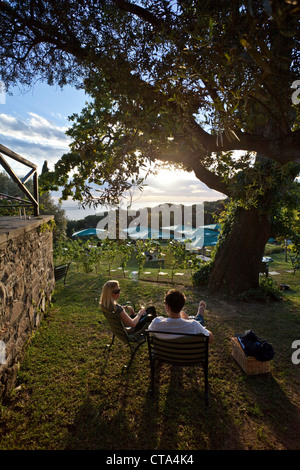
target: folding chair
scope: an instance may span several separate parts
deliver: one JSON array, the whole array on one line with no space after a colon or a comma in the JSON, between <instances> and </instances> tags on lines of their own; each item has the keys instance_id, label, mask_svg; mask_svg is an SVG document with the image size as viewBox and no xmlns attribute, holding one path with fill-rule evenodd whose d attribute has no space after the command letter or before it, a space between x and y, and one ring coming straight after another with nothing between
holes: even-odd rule
<instances>
[{"instance_id":1,"label":"folding chair","mask_svg":"<svg viewBox=\"0 0 300 470\"><path fill-rule=\"evenodd\" d=\"M151 378L150 393L154 395L154 386L155 366L157 360L176 366L199 366L203 369L204 375L204 384L205 404L208 405L208 351L209 337L202 334L191 334L181 333L152 331L146 330L146 331L151 371ZM170 339L162 339L161 335L175 335L179 338Z\"/></svg>"},{"instance_id":2,"label":"folding chair","mask_svg":"<svg viewBox=\"0 0 300 470\"><path fill-rule=\"evenodd\" d=\"M110 350L114 342L115 337L116 337L128 346L130 350L131 355L129 363L121 369L129 369L130 366L139 347L146 342L146 337L143 329L135 333L130 333L131 328L125 326L118 316L108 310L101 305L100 304L100 309L102 312L108 323L113 335L112 340L110 344L106 345L106 349ZM145 324L146 329L147 324Z\"/></svg>"}]
</instances>

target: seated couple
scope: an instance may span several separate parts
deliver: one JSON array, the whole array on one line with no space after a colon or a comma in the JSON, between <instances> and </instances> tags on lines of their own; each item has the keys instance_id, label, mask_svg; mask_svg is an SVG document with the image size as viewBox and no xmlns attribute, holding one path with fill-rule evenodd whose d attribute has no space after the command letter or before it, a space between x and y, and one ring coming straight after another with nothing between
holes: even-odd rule
<instances>
[{"instance_id":1,"label":"seated couple","mask_svg":"<svg viewBox=\"0 0 300 470\"><path fill-rule=\"evenodd\" d=\"M132 333L141 330L146 324L149 330L175 332L191 334L201 333L209 337L209 342L212 342L214 338L211 332L202 325L205 302L201 301L199 305L198 313L195 319L189 319L188 315L182 310L185 304L185 295L178 290L173 289L168 292L165 297L165 306L168 317L156 317L156 312L154 307L143 308L136 314L131 306L125 306L129 313L128 315L122 306L118 302L121 290L118 281L110 280L105 283L103 287L100 299L100 305L108 310L112 311L119 316L124 325L132 328Z\"/></svg>"}]
</instances>

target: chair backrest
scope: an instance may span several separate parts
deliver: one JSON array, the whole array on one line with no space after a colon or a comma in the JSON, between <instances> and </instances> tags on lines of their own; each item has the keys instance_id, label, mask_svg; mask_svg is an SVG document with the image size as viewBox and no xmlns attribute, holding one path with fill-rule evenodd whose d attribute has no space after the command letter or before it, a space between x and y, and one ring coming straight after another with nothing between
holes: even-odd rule
<instances>
[{"instance_id":1,"label":"chair backrest","mask_svg":"<svg viewBox=\"0 0 300 470\"><path fill-rule=\"evenodd\" d=\"M117 315L105 308L104 306L100 305L100 309L105 317L108 323L113 334L118 338L125 343L129 343L129 339L125 328L122 322Z\"/></svg>"},{"instance_id":2,"label":"chair backrest","mask_svg":"<svg viewBox=\"0 0 300 470\"><path fill-rule=\"evenodd\" d=\"M147 335L150 359L157 359L171 364L183 366L190 366L202 364L203 366L207 367L208 363L208 349L209 337L202 334L194 334L176 333L177 338L167 339L157 336L159 332L157 332L146 330ZM174 335L174 332L165 332L164 330L163 335Z\"/></svg>"},{"instance_id":3,"label":"chair backrest","mask_svg":"<svg viewBox=\"0 0 300 470\"><path fill-rule=\"evenodd\" d=\"M63 278L65 280L69 267L71 263L69 262L70 263L59 265L60 266L55 266L54 269L55 281L59 280Z\"/></svg>"}]
</instances>

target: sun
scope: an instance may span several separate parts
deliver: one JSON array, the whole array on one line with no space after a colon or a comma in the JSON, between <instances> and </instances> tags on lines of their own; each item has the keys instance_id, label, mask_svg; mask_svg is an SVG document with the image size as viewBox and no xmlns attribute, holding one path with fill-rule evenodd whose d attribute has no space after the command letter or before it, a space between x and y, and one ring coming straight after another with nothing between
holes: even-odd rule
<instances>
[{"instance_id":1,"label":"sun","mask_svg":"<svg viewBox=\"0 0 300 470\"><path fill-rule=\"evenodd\" d=\"M175 168L176 167L170 167L169 169L167 168L163 168L158 170L157 174L152 177L155 181L158 186L169 187L174 187L175 185L182 184L183 179L185 179L187 174L184 170Z\"/></svg>"}]
</instances>

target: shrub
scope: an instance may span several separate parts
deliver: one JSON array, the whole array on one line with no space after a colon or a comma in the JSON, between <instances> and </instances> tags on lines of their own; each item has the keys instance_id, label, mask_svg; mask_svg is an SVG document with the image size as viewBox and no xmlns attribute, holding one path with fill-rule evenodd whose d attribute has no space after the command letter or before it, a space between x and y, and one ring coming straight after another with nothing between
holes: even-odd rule
<instances>
[{"instance_id":1,"label":"shrub","mask_svg":"<svg viewBox=\"0 0 300 470\"><path fill-rule=\"evenodd\" d=\"M238 299L245 301L256 301L265 302L268 300L274 300L278 301L282 299L282 295L281 291L274 280L270 278L262 277L260 280L259 287L256 289L251 289L243 293L239 294Z\"/></svg>"},{"instance_id":2,"label":"shrub","mask_svg":"<svg viewBox=\"0 0 300 470\"><path fill-rule=\"evenodd\" d=\"M200 269L195 272L192 277L192 282L194 286L203 285L207 285L209 276L213 266L213 260L209 262L204 264L200 267Z\"/></svg>"},{"instance_id":3,"label":"shrub","mask_svg":"<svg viewBox=\"0 0 300 470\"><path fill-rule=\"evenodd\" d=\"M285 248L284 245L277 245L267 244L265 248L264 254L268 256L274 254L284 252Z\"/></svg>"}]
</instances>

